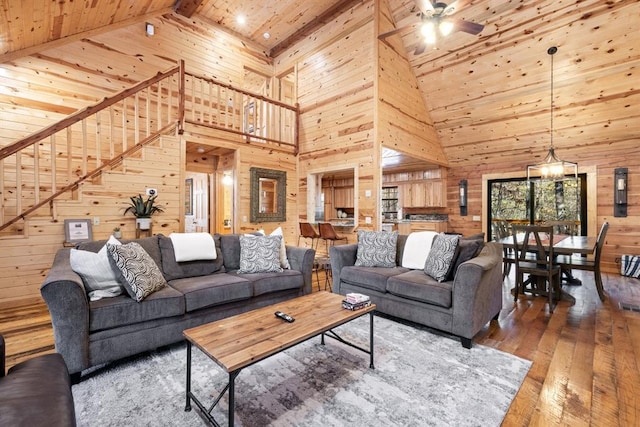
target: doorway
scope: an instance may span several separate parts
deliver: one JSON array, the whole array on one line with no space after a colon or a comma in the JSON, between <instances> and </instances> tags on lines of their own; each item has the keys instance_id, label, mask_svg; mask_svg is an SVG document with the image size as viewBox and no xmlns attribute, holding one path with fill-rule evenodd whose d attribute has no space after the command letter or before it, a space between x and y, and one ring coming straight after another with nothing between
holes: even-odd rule
<instances>
[{"instance_id":1,"label":"doorway","mask_svg":"<svg viewBox=\"0 0 640 427\"><path fill-rule=\"evenodd\" d=\"M186 171L185 184L185 232L209 232L209 211L210 175L205 173L191 172Z\"/></svg>"},{"instance_id":2,"label":"doorway","mask_svg":"<svg viewBox=\"0 0 640 427\"><path fill-rule=\"evenodd\" d=\"M237 213L236 204L236 180L237 158L236 150L227 148L186 142L185 188L185 232L204 232L224 234L234 233Z\"/></svg>"}]
</instances>

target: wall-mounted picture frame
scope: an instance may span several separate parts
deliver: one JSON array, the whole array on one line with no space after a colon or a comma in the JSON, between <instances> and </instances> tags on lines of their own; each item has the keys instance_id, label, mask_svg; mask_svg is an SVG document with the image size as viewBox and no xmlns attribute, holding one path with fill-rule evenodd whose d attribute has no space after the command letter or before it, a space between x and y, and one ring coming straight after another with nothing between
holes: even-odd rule
<instances>
[{"instance_id":1,"label":"wall-mounted picture frame","mask_svg":"<svg viewBox=\"0 0 640 427\"><path fill-rule=\"evenodd\" d=\"M193 215L193 178L186 178L185 181L185 215Z\"/></svg>"},{"instance_id":2,"label":"wall-mounted picture frame","mask_svg":"<svg viewBox=\"0 0 640 427\"><path fill-rule=\"evenodd\" d=\"M72 243L77 243L92 240L92 225L90 219L64 219L65 242Z\"/></svg>"}]
</instances>

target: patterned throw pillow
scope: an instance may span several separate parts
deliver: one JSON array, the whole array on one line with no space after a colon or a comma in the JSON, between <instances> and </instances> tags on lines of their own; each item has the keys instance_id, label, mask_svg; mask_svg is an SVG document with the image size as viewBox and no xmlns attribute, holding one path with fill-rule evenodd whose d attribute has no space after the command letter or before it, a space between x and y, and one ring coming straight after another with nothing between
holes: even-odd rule
<instances>
[{"instance_id":1,"label":"patterned throw pillow","mask_svg":"<svg viewBox=\"0 0 640 427\"><path fill-rule=\"evenodd\" d=\"M432 246L424 266L424 272L439 282L444 281L447 276L452 265L452 262L455 255L459 239L459 235L449 235L441 233L434 238Z\"/></svg>"},{"instance_id":2,"label":"patterned throw pillow","mask_svg":"<svg viewBox=\"0 0 640 427\"><path fill-rule=\"evenodd\" d=\"M357 256L355 266L374 267L385 267L392 268L396 266L396 247L398 235L398 231L390 232L379 232L358 230L358 239Z\"/></svg>"},{"instance_id":3,"label":"patterned throw pillow","mask_svg":"<svg viewBox=\"0 0 640 427\"><path fill-rule=\"evenodd\" d=\"M238 274L250 273L283 272L280 261L280 252L282 236L251 236L239 235L240 245L240 262Z\"/></svg>"},{"instance_id":4,"label":"patterned throw pillow","mask_svg":"<svg viewBox=\"0 0 640 427\"><path fill-rule=\"evenodd\" d=\"M139 302L154 292L168 285L156 263L146 251L138 243L132 242L124 245L117 245L107 244L107 249L113 263L118 270L121 276L121 281L130 296L134 299Z\"/></svg>"}]
</instances>

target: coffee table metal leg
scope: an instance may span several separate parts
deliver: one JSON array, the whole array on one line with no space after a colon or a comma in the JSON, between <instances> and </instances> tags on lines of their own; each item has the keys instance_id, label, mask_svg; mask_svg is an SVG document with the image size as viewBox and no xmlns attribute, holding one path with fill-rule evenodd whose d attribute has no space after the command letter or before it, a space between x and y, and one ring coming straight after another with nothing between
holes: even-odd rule
<instances>
[{"instance_id":1,"label":"coffee table metal leg","mask_svg":"<svg viewBox=\"0 0 640 427\"><path fill-rule=\"evenodd\" d=\"M190 394L191 388L190 389L191 381L191 361L192 345L190 341L187 341L187 359L186 382L186 402L185 411L187 412L191 410Z\"/></svg>"},{"instance_id":2,"label":"coffee table metal leg","mask_svg":"<svg viewBox=\"0 0 640 427\"><path fill-rule=\"evenodd\" d=\"M234 371L229 374L229 410L228 408L229 413L228 417L229 421L229 425L230 427L234 426L235 400L235 378L240 371Z\"/></svg>"},{"instance_id":3,"label":"coffee table metal leg","mask_svg":"<svg viewBox=\"0 0 640 427\"><path fill-rule=\"evenodd\" d=\"M369 313L370 315L370 368L375 370L374 365L374 318L373 311Z\"/></svg>"}]
</instances>

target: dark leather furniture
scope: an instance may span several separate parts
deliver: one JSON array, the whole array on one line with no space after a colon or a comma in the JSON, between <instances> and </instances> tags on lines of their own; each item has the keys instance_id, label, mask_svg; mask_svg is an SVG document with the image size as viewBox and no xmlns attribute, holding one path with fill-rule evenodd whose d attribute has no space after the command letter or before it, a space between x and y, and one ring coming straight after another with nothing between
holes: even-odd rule
<instances>
[{"instance_id":1,"label":"dark leather furniture","mask_svg":"<svg viewBox=\"0 0 640 427\"><path fill-rule=\"evenodd\" d=\"M75 413L69 373L61 355L56 353L38 356L13 366L5 376L5 345L4 338L0 334L0 426L28 427L49 426L76 426Z\"/></svg>"}]
</instances>

